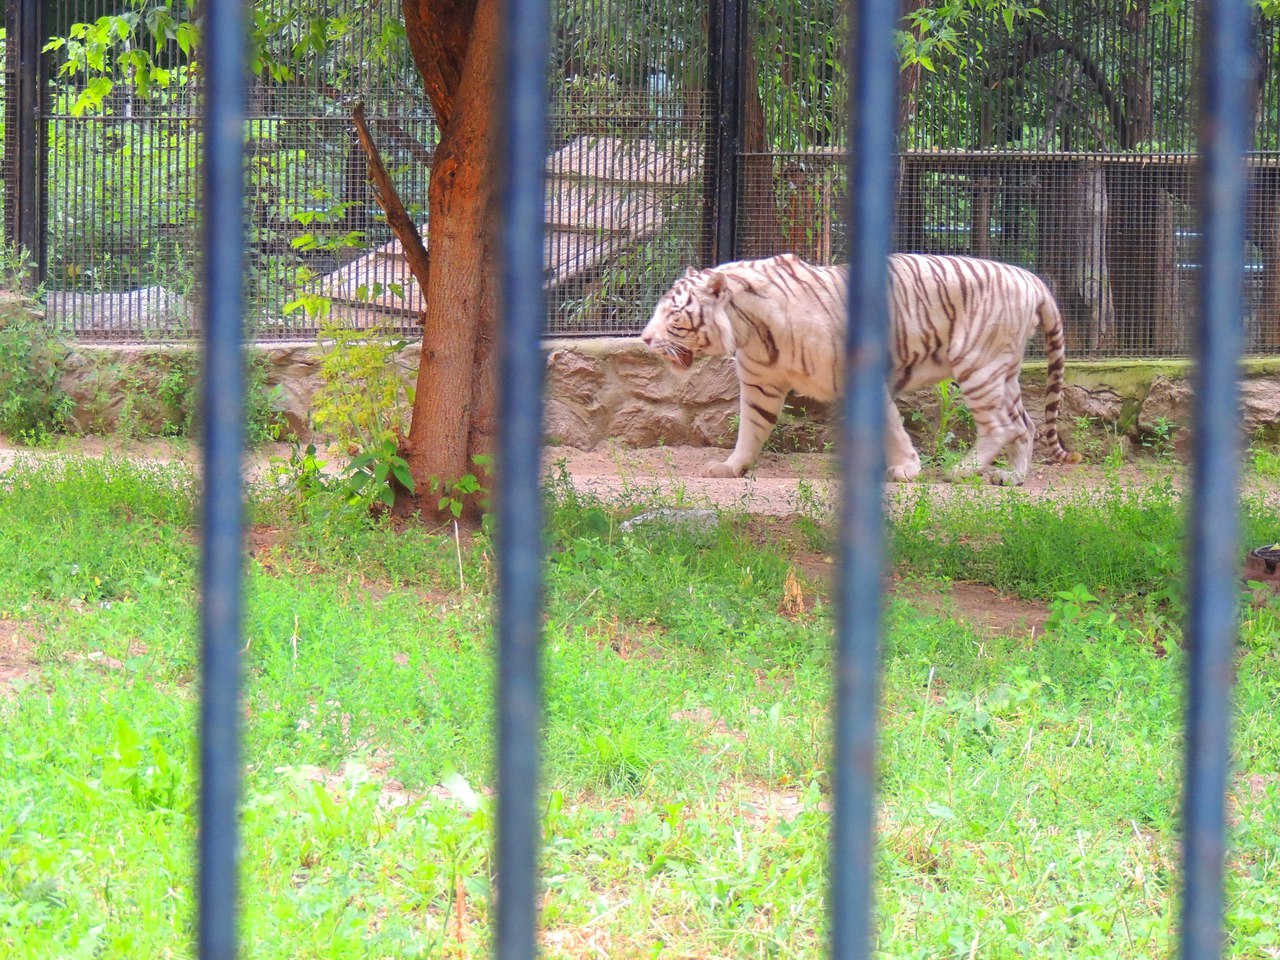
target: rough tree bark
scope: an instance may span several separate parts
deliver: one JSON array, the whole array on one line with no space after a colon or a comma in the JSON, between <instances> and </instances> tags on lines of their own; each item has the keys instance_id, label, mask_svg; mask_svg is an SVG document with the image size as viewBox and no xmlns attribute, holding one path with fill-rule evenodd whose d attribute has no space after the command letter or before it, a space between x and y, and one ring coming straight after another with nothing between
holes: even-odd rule
<instances>
[{"instance_id":1,"label":"rough tree bark","mask_svg":"<svg viewBox=\"0 0 1280 960\"><path fill-rule=\"evenodd\" d=\"M473 458L491 453L494 435L495 379L493 345L497 275L489 268L495 256L494 201L495 164L490 150L499 67L500 17L499 0L402 0L408 42L441 132L428 192L431 273L424 293L423 340L412 419L405 452L425 516L438 516L433 488L477 471ZM463 508L473 517L479 513L479 504L472 498Z\"/></svg>"},{"instance_id":2,"label":"rough tree bark","mask_svg":"<svg viewBox=\"0 0 1280 960\"><path fill-rule=\"evenodd\" d=\"M1106 242L1107 198L1105 174L1100 164L1085 161L1078 165L1043 168L1040 175L1040 200L1037 235L1037 258L1043 272L1052 282L1056 298L1063 313L1068 348L1073 351L1099 350L1109 336L1114 323L1114 310L1108 273L1108 254Z\"/></svg>"},{"instance_id":3,"label":"rough tree bark","mask_svg":"<svg viewBox=\"0 0 1280 960\"><path fill-rule=\"evenodd\" d=\"M759 68L755 48L755 38L748 33L742 44L742 83L739 94L743 97L743 110L739 167L740 189L738 210L740 258L764 257L794 249L793 240L784 229L774 186L774 160L770 154L762 100L759 87Z\"/></svg>"}]
</instances>

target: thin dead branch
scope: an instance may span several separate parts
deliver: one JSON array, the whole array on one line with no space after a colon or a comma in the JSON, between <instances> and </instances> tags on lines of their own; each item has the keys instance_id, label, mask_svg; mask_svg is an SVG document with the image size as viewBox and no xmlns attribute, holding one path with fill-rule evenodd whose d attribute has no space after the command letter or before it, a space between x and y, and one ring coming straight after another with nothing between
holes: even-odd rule
<instances>
[{"instance_id":1,"label":"thin dead branch","mask_svg":"<svg viewBox=\"0 0 1280 960\"><path fill-rule=\"evenodd\" d=\"M363 104L357 103L353 109L352 114L358 137L368 159L369 175L376 200L386 215L388 225L401 244L407 264L425 299L428 289L429 257L418 228L408 214L383 163L378 149L372 137L365 119Z\"/></svg>"}]
</instances>

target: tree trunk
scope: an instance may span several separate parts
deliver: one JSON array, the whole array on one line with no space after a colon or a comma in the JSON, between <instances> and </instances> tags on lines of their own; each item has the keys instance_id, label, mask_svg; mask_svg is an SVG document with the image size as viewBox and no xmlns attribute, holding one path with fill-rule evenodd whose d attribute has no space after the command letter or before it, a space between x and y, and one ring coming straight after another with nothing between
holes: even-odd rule
<instances>
[{"instance_id":1,"label":"tree trunk","mask_svg":"<svg viewBox=\"0 0 1280 960\"><path fill-rule=\"evenodd\" d=\"M424 516L439 516L438 500L463 475L480 472L473 458L491 453L494 433L494 353L492 349L496 296L494 209L493 187L496 173L490 145L499 68L500 0L403 0L409 43L440 127L441 138L431 175L428 197L430 272L424 307L422 349L406 453ZM463 508L473 518L479 515L480 502L470 497Z\"/></svg>"},{"instance_id":2,"label":"tree trunk","mask_svg":"<svg viewBox=\"0 0 1280 960\"><path fill-rule=\"evenodd\" d=\"M1107 241L1109 252L1109 276L1116 314L1115 347L1120 354L1147 356L1175 351L1182 337L1175 323L1178 318L1174 233L1175 222L1172 195L1159 183L1160 171L1151 172L1135 167L1113 170L1108 177L1109 227Z\"/></svg>"},{"instance_id":3,"label":"tree trunk","mask_svg":"<svg viewBox=\"0 0 1280 960\"><path fill-rule=\"evenodd\" d=\"M898 133L900 152L913 148L908 136L915 115L917 94L922 68L919 63L913 63L901 71L899 85ZM910 31L918 39L919 31L907 17L923 8L925 0L900 0L901 28Z\"/></svg>"},{"instance_id":4,"label":"tree trunk","mask_svg":"<svg viewBox=\"0 0 1280 960\"><path fill-rule=\"evenodd\" d=\"M762 101L759 89L759 69L755 49L755 38L749 35L742 38L742 83L739 94L743 97L743 119L740 144L738 232L739 236L739 256L743 258L765 257L794 249L791 236L784 230L774 184L774 159L770 154Z\"/></svg>"},{"instance_id":5,"label":"tree trunk","mask_svg":"<svg viewBox=\"0 0 1280 960\"><path fill-rule=\"evenodd\" d=\"M1076 170L1050 166L1042 169L1040 201L1037 223L1037 259L1044 274L1051 280L1056 298L1062 311L1068 349L1074 351L1098 350L1107 338L1114 323L1114 310L1107 268L1106 241L1107 203L1106 183L1102 168L1095 163L1084 162Z\"/></svg>"}]
</instances>

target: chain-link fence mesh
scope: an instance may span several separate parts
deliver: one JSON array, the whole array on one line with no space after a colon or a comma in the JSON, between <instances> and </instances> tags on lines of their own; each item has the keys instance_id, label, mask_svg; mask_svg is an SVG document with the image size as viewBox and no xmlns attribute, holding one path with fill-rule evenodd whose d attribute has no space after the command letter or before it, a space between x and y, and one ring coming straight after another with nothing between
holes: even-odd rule
<instances>
[{"instance_id":1,"label":"chain-link fence mesh","mask_svg":"<svg viewBox=\"0 0 1280 960\"><path fill-rule=\"evenodd\" d=\"M1050 282L1063 310L1072 356L1167 356L1188 354L1199 240L1195 221L1194 52L1195 3L1052 2L991 16L967 7L904 0L905 32L900 129L901 155L896 246L899 250L989 257L1030 267ZM790 250L822 262L843 261L845 98L835 0L753 5L753 46L745 67L738 254L746 258ZM1275 20L1260 19L1257 151L1250 160L1253 191L1248 248L1247 350L1258 354L1280 349L1280 96L1275 66L1278 40Z\"/></svg>"},{"instance_id":2,"label":"chain-link fence mesh","mask_svg":"<svg viewBox=\"0 0 1280 960\"><path fill-rule=\"evenodd\" d=\"M1028 266L1049 280L1062 304L1075 356L1185 354L1197 257L1193 113L1195 2L1082 0L1006 6L992 16L972 5L904 0L898 249L987 256ZM740 116L715 111L708 71L708 24L734 5L703 0L564 0L553 6L552 153L548 160L547 286L551 333L632 333L639 329L658 294L708 250L712 145L727 135L737 149L736 257L792 251L822 263L844 259L846 96L839 0L753 2L737 62ZM429 245L426 189L439 136L405 42L398 5L347 1L256 0L270 50L251 94L248 151L250 325L260 338L313 337L325 303L332 319L415 332L422 298L372 196L350 114L360 102L393 180ZM84 339L182 338L194 334L199 233L199 66L192 53L176 41L150 45L158 79L143 91L116 44L114 72L70 69L101 19L129 6L104 0L51 4L46 32L73 41L48 53L47 288L50 317ZM1280 102L1276 20L1258 19L1261 60L1249 243L1249 350L1280 349ZM12 135L1 138L7 238L12 245ZM5 118L12 117L12 36L5 47Z\"/></svg>"},{"instance_id":3,"label":"chain-link fence mesh","mask_svg":"<svg viewBox=\"0 0 1280 960\"><path fill-rule=\"evenodd\" d=\"M247 139L248 246L247 289L252 333L262 339L311 337L324 319L415 332L423 299L366 181L367 162L352 125L352 110L361 103L386 168L429 246L426 188L439 136L406 43L398 5L343 1L257 0L255 14L279 25L268 33L267 69L251 85ZM651 301L684 265L701 260L706 66L705 20L701 6L672 0L575 0L557 5L551 71L553 155L548 159L548 292L552 332L583 334L634 330L637 302ZM198 308L200 93L198 58L174 39L160 44L136 28L164 82L141 88L127 60L128 43L111 46L116 69L85 69L95 30L124 7L108 0L71 0L47 25L48 35L71 40L49 53L49 253L46 286L49 317L81 339L183 339L194 335Z\"/></svg>"}]
</instances>

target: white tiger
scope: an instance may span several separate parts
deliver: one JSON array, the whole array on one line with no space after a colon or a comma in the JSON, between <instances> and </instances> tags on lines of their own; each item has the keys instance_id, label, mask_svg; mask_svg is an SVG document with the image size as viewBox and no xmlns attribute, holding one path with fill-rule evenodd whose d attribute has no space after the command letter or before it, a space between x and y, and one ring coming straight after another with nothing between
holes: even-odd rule
<instances>
[{"instance_id":1,"label":"white tiger","mask_svg":"<svg viewBox=\"0 0 1280 960\"><path fill-rule=\"evenodd\" d=\"M891 395L955 378L976 424L977 442L951 473L954 478L984 471L994 483L1023 484L1032 454L1035 428L1024 407L1019 377L1026 344L1037 328L1044 332L1048 360L1044 426L1049 455L1055 462L1078 462L1079 456L1064 448L1056 430L1065 362L1061 317L1050 290L1038 276L1017 266L969 257L896 254L889 259ZM789 254L764 259L734 262L703 271L691 269L661 297L642 335L643 342L682 369L699 356L733 355L740 384L740 420L736 447L727 460L707 467L708 476L738 477L755 462L791 391L825 402L837 398L843 383L847 267L817 267ZM888 476L895 480L911 480L920 473L920 461L890 396L888 407ZM1001 450L1009 450L1011 471L989 470Z\"/></svg>"}]
</instances>

